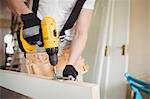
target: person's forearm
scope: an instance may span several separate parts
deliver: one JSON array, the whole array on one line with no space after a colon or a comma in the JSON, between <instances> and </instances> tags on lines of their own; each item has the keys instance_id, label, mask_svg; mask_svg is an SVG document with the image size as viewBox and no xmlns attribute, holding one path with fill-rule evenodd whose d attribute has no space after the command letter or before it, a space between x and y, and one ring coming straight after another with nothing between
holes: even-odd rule
<instances>
[{"instance_id":1,"label":"person's forearm","mask_svg":"<svg viewBox=\"0 0 150 99\"><path fill-rule=\"evenodd\" d=\"M76 61L78 60L82 53L85 47L88 35L88 30L90 23L92 15L92 10L84 9L82 9L78 19L76 23L76 26L74 26L75 31L75 35L73 40L71 44L71 48L70 55L68 62L68 64L73 65L75 65Z\"/></svg>"},{"instance_id":2,"label":"person's forearm","mask_svg":"<svg viewBox=\"0 0 150 99\"><path fill-rule=\"evenodd\" d=\"M84 49L86 44L87 38L87 33L85 33L86 35L78 35L78 32L77 34L74 38L72 42L71 47L70 56L68 62L69 65L75 65L76 62L81 55Z\"/></svg>"},{"instance_id":3,"label":"person's forearm","mask_svg":"<svg viewBox=\"0 0 150 99\"><path fill-rule=\"evenodd\" d=\"M25 14L33 12L25 5L25 4L23 0L6 0L8 6L11 11L16 15L20 16L21 14Z\"/></svg>"}]
</instances>

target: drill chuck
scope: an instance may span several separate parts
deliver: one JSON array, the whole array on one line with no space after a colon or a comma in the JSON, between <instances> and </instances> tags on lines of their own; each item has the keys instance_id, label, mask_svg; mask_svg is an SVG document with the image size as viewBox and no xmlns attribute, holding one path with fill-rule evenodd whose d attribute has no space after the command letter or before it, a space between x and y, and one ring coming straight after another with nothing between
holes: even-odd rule
<instances>
[{"instance_id":1,"label":"drill chuck","mask_svg":"<svg viewBox=\"0 0 150 99\"><path fill-rule=\"evenodd\" d=\"M56 48L47 48L46 51L49 57L49 58L51 65L55 66L58 62L58 56L57 55L58 51L58 47L54 47Z\"/></svg>"}]
</instances>

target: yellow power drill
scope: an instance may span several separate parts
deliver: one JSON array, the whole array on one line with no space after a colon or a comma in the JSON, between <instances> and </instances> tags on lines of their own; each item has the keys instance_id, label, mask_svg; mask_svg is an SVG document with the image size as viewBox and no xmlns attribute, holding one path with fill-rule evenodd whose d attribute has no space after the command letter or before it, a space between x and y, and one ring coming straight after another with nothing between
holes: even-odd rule
<instances>
[{"instance_id":1,"label":"yellow power drill","mask_svg":"<svg viewBox=\"0 0 150 99\"><path fill-rule=\"evenodd\" d=\"M55 66L58 62L58 55L57 57L58 49L58 33L56 29L56 23L53 17L44 17L42 21L41 22L42 32L42 36L44 45L44 49L45 48L47 53L49 56L49 58L51 65Z\"/></svg>"},{"instance_id":2,"label":"yellow power drill","mask_svg":"<svg viewBox=\"0 0 150 99\"><path fill-rule=\"evenodd\" d=\"M49 57L49 58L51 65L55 66L58 62L58 55L57 57L58 49L58 33L56 29L56 23L53 17L48 16L44 17L41 21L42 37L42 39L43 45ZM27 52L34 52L36 49L36 45L30 44L24 39L22 35L23 35L23 30L22 26L20 30L20 34L19 36L21 37L19 37L22 44L22 46L25 51L25 52L29 53Z\"/></svg>"}]
</instances>

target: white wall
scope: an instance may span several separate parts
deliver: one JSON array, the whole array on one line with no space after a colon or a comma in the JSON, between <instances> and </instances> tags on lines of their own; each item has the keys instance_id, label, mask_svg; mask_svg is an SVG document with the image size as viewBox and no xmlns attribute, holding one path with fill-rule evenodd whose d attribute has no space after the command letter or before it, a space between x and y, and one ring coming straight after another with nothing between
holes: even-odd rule
<instances>
[{"instance_id":1,"label":"white wall","mask_svg":"<svg viewBox=\"0 0 150 99\"><path fill-rule=\"evenodd\" d=\"M0 27L0 65L4 65L5 59L4 55L5 57L4 50L4 42L3 44L4 36L5 34L10 32L9 26L8 28L6 27L4 28ZM0 19L10 19L11 15L10 17L10 13L4 2L6 0L0 0Z\"/></svg>"},{"instance_id":2,"label":"white wall","mask_svg":"<svg viewBox=\"0 0 150 99\"><path fill-rule=\"evenodd\" d=\"M148 53L149 51L148 56L149 56L148 61L149 61L148 66L148 72L150 77L150 0L148 0L148 6L149 4L148 9L148 29L149 27L148 34L148 38L149 36L148 43L148 51L149 49Z\"/></svg>"},{"instance_id":3,"label":"white wall","mask_svg":"<svg viewBox=\"0 0 150 99\"><path fill-rule=\"evenodd\" d=\"M148 18L148 13L150 13L150 10L148 10L149 3L148 5L149 0L131 0L131 12L130 34L129 52L129 72L134 75L137 76L147 75L149 71L148 70L149 65L150 67L149 58L150 53L148 48L150 48L150 43L148 43L148 38L150 38L149 32L148 29L148 21L150 18L149 16Z\"/></svg>"}]
</instances>

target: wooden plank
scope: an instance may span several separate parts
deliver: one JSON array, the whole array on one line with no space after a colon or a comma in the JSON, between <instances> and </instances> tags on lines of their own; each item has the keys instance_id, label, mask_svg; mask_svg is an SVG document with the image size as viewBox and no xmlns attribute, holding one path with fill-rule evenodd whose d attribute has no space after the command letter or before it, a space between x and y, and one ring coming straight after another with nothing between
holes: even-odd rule
<instances>
[{"instance_id":1,"label":"wooden plank","mask_svg":"<svg viewBox=\"0 0 150 99\"><path fill-rule=\"evenodd\" d=\"M72 81L66 81L50 80L51 78L46 77L48 78L43 79L40 77L36 77L36 76L23 73L19 73L10 71L6 71L0 70L0 86L4 87L11 90L27 96L32 98L39 99L51 99L49 98L58 99L100 99L99 93L99 86L95 84L86 83L82 82Z\"/></svg>"},{"instance_id":2,"label":"wooden plank","mask_svg":"<svg viewBox=\"0 0 150 99\"><path fill-rule=\"evenodd\" d=\"M0 19L0 28L10 28L11 22L10 20L6 19Z\"/></svg>"}]
</instances>

